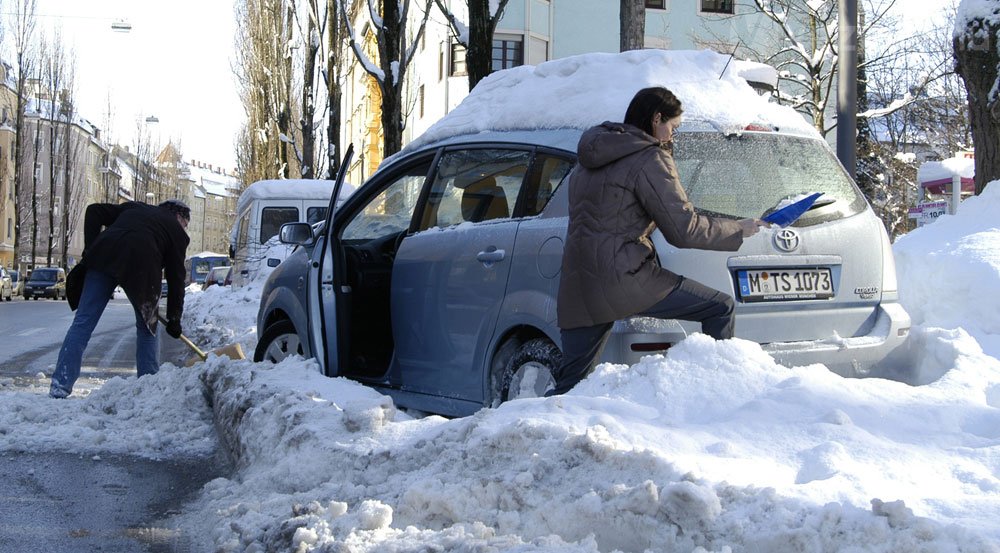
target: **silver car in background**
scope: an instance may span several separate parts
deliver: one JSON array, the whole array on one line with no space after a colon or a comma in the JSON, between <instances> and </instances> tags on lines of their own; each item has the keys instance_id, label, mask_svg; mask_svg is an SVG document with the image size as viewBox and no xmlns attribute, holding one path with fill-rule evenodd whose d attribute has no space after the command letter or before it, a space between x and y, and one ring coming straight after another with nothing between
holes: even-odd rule
<instances>
[{"instance_id":1,"label":"silver car in background","mask_svg":"<svg viewBox=\"0 0 1000 553\"><path fill-rule=\"evenodd\" d=\"M292 353L316 358L326 375L350 377L391 395L399 405L447 415L464 415L515 397L538 395L545 391L560 357L556 307L563 242L568 221L567 184L581 130L568 129L485 133L454 137L405 152L386 162L325 224L317 227L295 222L282 228L282 241L302 245L272 273L262 293L255 360L278 360ZM663 266L731 294L737 302L736 336L759 342L782 363L800 365L818 362L843 375L865 376L904 341L910 322L897 300L893 258L883 226L822 139L763 128L728 135L696 122L686 122L674 146L682 182L697 209L733 219L761 216L803 193L823 192L821 200L789 228L766 230L747 240L738 252L679 250L654 237ZM631 365L647 354L661 353L699 328L695 324L651 319L631 319L617 322L602 359Z\"/></svg>"}]
</instances>

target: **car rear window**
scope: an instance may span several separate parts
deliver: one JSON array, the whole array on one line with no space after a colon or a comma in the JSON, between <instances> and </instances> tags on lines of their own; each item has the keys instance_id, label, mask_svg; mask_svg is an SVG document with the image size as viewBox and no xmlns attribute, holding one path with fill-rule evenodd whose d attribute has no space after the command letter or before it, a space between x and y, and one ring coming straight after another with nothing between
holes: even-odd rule
<instances>
[{"instance_id":1,"label":"car rear window","mask_svg":"<svg viewBox=\"0 0 1000 553\"><path fill-rule=\"evenodd\" d=\"M815 224L852 215L864 210L866 204L864 198L833 155L819 140L773 133L750 132L739 135L725 135L715 132L685 132L678 135L674 145L674 156L682 183L691 201L699 211L736 218L759 218L779 207L783 201L817 192L823 193L814 210L807 212L795 226Z\"/></svg>"}]
</instances>

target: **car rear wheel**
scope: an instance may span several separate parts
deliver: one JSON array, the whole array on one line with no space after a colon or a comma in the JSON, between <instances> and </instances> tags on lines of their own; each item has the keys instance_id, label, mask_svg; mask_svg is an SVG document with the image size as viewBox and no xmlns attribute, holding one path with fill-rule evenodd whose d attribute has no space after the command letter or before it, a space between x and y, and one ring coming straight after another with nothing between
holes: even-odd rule
<instances>
[{"instance_id":1,"label":"car rear wheel","mask_svg":"<svg viewBox=\"0 0 1000 553\"><path fill-rule=\"evenodd\" d=\"M500 382L500 401L509 401L515 399L535 397L543 397L546 392L555 386L554 375L560 364L562 355L558 347L547 338L534 338L519 345L504 367Z\"/></svg>"},{"instance_id":2,"label":"car rear wheel","mask_svg":"<svg viewBox=\"0 0 1000 553\"><path fill-rule=\"evenodd\" d=\"M301 342L293 324L288 320L283 320L274 323L267 328L259 340L254 355L254 361L258 362L266 360L277 363L293 355L304 355Z\"/></svg>"}]
</instances>

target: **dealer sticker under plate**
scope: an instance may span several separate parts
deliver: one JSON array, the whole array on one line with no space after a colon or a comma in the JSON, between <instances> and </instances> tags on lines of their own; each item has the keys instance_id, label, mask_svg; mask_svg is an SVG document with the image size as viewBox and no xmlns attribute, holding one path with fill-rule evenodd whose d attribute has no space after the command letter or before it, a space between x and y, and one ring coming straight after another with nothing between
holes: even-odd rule
<instances>
[{"instance_id":1,"label":"dealer sticker under plate","mask_svg":"<svg viewBox=\"0 0 1000 553\"><path fill-rule=\"evenodd\" d=\"M741 270L737 272L741 299L745 302L799 300L812 299L825 299L832 298L834 294L830 268L812 268L810 269L781 269Z\"/></svg>"}]
</instances>

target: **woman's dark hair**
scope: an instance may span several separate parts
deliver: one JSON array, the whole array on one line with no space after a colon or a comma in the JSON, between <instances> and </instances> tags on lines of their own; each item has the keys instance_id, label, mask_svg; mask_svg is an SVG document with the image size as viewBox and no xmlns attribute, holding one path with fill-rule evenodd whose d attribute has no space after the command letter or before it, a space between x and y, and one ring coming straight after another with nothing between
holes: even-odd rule
<instances>
[{"instance_id":1,"label":"woman's dark hair","mask_svg":"<svg viewBox=\"0 0 1000 553\"><path fill-rule=\"evenodd\" d=\"M636 126L648 134L653 135L652 123L655 114L660 113L663 119L672 119L682 114L681 103L673 93L664 87L650 87L638 91L630 102L625 115L624 123Z\"/></svg>"}]
</instances>

